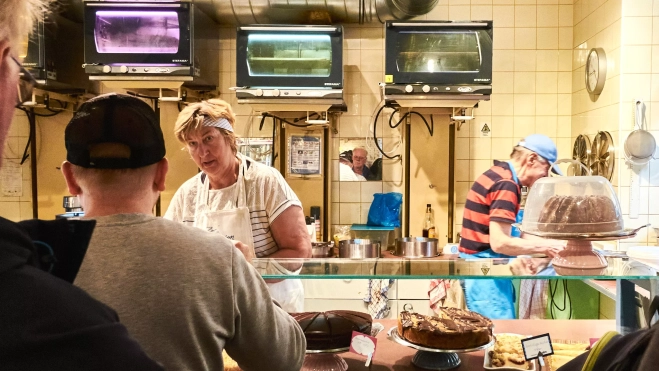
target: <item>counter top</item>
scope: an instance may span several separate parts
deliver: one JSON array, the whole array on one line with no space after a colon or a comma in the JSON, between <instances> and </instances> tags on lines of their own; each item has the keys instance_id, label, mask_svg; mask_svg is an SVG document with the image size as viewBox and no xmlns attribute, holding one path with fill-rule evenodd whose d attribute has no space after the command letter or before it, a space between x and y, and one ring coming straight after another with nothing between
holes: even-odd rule
<instances>
[{"instance_id":1,"label":"counter top","mask_svg":"<svg viewBox=\"0 0 659 371\"><path fill-rule=\"evenodd\" d=\"M494 320L495 333L522 333L526 335L537 335L549 332L552 340L576 340L587 341L591 338L598 338L606 332L615 330L615 320ZM396 320L375 320L384 325L385 329L377 335L377 346L373 361L370 367L365 367L365 357L348 352L340 354L348 365L350 371L419 371L424 370L413 365L412 360L416 350L404 346L387 339L387 331L398 324ZM452 370L483 370L483 364L484 350L467 353L459 353L461 363L459 367Z\"/></svg>"}]
</instances>

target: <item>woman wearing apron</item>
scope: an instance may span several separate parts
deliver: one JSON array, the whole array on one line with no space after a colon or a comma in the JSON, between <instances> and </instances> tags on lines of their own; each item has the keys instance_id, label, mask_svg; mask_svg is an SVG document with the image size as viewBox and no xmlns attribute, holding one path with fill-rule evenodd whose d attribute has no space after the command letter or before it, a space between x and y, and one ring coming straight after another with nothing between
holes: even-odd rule
<instances>
[{"instance_id":1,"label":"woman wearing apron","mask_svg":"<svg viewBox=\"0 0 659 371\"><path fill-rule=\"evenodd\" d=\"M216 233L221 233L230 239L245 244L237 245L249 260L253 257L266 258L306 258L311 256L311 246L300 201L277 170L259 163L237 152L236 138L233 132L235 117L229 104L218 98L189 105L179 114L175 127L175 134L178 140L183 143L201 172L187 181L179 188L171 201L165 217ZM272 297L288 312L303 312L303 289L299 279L267 280ZM295 274L302 264L284 266L275 262L256 268L263 272L274 274Z\"/></svg>"}]
</instances>

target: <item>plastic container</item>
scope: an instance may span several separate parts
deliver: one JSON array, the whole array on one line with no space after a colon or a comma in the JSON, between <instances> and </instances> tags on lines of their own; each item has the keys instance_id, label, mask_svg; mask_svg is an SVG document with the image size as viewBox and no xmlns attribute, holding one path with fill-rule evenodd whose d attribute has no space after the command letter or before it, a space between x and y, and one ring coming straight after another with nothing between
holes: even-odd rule
<instances>
[{"instance_id":1,"label":"plastic container","mask_svg":"<svg viewBox=\"0 0 659 371\"><path fill-rule=\"evenodd\" d=\"M522 231L541 236L545 234L570 236L576 234L613 234L623 232L624 226L620 206L612 186L608 180L600 176L582 176L578 177L548 177L539 179L531 188L525 205Z\"/></svg>"}]
</instances>

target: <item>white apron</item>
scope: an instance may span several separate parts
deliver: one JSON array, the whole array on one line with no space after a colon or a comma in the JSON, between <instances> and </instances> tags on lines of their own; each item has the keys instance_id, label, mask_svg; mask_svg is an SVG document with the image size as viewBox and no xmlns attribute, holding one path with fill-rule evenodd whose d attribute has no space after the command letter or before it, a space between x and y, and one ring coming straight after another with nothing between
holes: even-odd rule
<instances>
[{"instance_id":1,"label":"white apron","mask_svg":"<svg viewBox=\"0 0 659 371\"><path fill-rule=\"evenodd\" d=\"M230 240L242 242L250 247L250 258L254 258L255 254L250 215L249 210L246 205L246 198L244 180L245 165L246 161L242 161L235 189L237 193L235 199L235 208L230 208L222 210L211 210L209 204L209 193L210 181L207 175L206 180L203 184L199 176L197 187L197 192L196 209L194 221L194 226L211 232L222 233Z\"/></svg>"},{"instance_id":2,"label":"white apron","mask_svg":"<svg viewBox=\"0 0 659 371\"><path fill-rule=\"evenodd\" d=\"M222 233L230 240L243 242L250 247L251 258L255 257L253 234L252 233L250 213L246 203L246 196L244 178L247 160L243 156L239 156L241 163L235 190L236 195L235 200L235 208L214 211L209 208L209 189L210 181L206 175L206 181L202 183L200 176L197 185L197 195L195 216L193 225L198 228L217 233ZM286 312L303 312L304 302L304 291L300 279L288 279L275 283L267 283L272 298L276 300ZM288 271L275 261L272 261L263 267L256 267L261 274L295 274L300 273Z\"/></svg>"}]
</instances>

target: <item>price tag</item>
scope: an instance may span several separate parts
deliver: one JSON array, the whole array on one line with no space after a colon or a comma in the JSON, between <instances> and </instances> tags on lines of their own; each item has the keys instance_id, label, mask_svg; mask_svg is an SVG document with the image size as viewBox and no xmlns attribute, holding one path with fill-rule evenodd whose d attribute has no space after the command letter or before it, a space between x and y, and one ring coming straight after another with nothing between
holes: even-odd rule
<instances>
[{"instance_id":1,"label":"price tag","mask_svg":"<svg viewBox=\"0 0 659 371\"><path fill-rule=\"evenodd\" d=\"M551 355L554 353L549 334L548 333L528 338L522 339L521 342L524 353L524 358L528 361L541 357Z\"/></svg>"},{"instance_id":2,"label":"price tag","mask_svg":"<svg viewBox=\"0 0 659 371\"><path fill-rule=\"evenodd\" d=\"M370 336L354 331L353 330L349 351L367 357L365 366L367 367L370 365L371 361L376 349L377 339L374 337Z\"/></svg>"}]
</instances>

